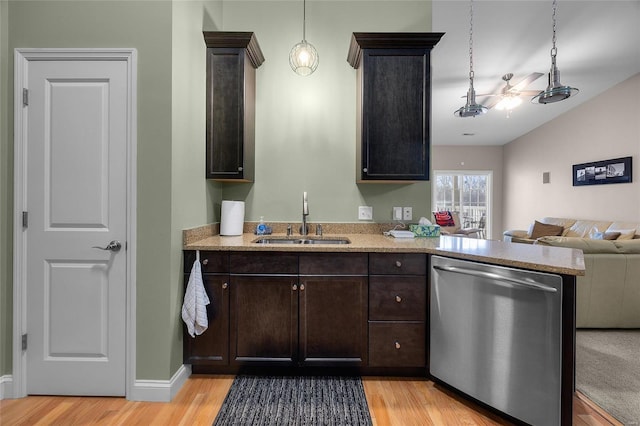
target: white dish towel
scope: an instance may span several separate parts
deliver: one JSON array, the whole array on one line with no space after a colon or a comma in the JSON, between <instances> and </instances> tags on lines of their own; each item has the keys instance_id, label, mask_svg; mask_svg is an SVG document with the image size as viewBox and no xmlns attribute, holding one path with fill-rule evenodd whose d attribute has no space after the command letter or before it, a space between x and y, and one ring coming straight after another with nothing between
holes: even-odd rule
<instances>
[{"instance_id":1,"label":"white dish towel","mask_svg":"<svg viewBox=\"0 0 640 426\"><path fill-rule=\"evenodd\" d=\"M200 259L200 254L198 250L196 253L196 259L192 267L187 287L185 293L182 309L182 318L186 325L191 336L200 335L206 331L208 327L207 311L206 307L210 302L204 287L201 270Z\"/></svg>"}]
</instances>

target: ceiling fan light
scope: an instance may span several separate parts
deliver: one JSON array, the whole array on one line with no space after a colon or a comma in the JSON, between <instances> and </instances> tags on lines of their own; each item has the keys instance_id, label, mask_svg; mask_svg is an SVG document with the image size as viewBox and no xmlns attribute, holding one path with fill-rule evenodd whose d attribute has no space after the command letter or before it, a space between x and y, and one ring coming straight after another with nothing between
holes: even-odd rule
<instances>
[{"instance_id":1,"label":"ceiling fan light","mask_svg":"<svg viewBox=\"0 0 640 426\"><path fill-rule=\"evenodd\" d=\"M506 96L494 107L498 110L505 110L509 111L512 110L517 107L522 103L522 99L518 96Z\"/></svg>"}]
</instances>

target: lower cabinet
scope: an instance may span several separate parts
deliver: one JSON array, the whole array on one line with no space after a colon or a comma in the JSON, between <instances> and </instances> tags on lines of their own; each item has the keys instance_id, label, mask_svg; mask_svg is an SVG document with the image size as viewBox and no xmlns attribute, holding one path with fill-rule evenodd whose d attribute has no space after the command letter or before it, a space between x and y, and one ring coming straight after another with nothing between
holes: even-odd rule
<instances>
[{"instance_id":1,"label":"lower cabinet","mask_svg":"<svg viewBox=\"0 0 640 426\"><path fill-rule=\"evenodd\" d=\"M297 276L240 276L231 276L231 359L233 364L259 363L292 366L297 360L298 326L298 305Z\"/></svg>"},{"instance_id":2,"label":"lower cabinet","mask_svg":"<svg viewBox=\"0 0 640 426\"><path fill-rule=\"evenodd\" d=\"M369 325L369 367L425 367L427 358L426 349L427 334L426 323L427 297L427 281L426 274L427 256L422 254L392 254L370 254Z\"/></svg>"},{"instance_id":3,"label":"lower cabinet","mask_svg":"<svg viewBox=\"0 0 640 426\"><path fill-rule=\"evenodd\" d=\"M204 285L211 302L208 308L209 327L202 335L192 338L184 331L184 363L193 364L195 372L207 372L207 367L224 367L220 371L248 366L312 367L401 368L424 368L426 364L426 296L426 255L416 254L316 253L236 252L227 253L203 252L201 256ZM188 272L196 255L185 251L185 287L188 281Z\"/></svg>"},{"instance_id":4,"label":"lower cabinet","mask_svg":"<svg viewBox=\"0 0 640 426\"><path fill-rule=\"evenodd\" d=\"M228 253L203 252L201 257L203 284L211 304L207 305L208 328L203 334L192 337L188 334L186 326L184 326L183 340L183 362L192 365L223 366L229 364L229 288ZM185 290L189 280L191 267L195 259L195 252L185 252L185 267L184 284Z\"/></svg>"}]
</instances>

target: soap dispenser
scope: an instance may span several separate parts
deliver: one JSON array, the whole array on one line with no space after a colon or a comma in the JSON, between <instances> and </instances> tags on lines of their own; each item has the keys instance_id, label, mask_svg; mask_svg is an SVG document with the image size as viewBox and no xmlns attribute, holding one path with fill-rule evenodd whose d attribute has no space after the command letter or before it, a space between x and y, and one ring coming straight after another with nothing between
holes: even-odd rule
<instances>
[{"instance_id":1,"label":"soap dispenser","mask_svg":"<svg viewBox=\"0 0 640 426\"><path fill-rule=\"evenodd\" d=\"M267 230L266 224L265 224L263 216L260 216L259 222L257 226L256 227L256 235L265 235Z\"/></svg>"}]
</instances>

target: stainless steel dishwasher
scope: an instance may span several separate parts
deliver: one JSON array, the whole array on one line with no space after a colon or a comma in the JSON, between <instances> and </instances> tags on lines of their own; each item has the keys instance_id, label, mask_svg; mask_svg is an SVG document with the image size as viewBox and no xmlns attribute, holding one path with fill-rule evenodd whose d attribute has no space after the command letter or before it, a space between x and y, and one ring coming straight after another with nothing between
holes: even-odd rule
<instances>
[{"instance_id":1,"label":"stainless steel dishwasher","mask_svg":"<svg viewBox=\"0 0 640 426\"><path fill-rule=\"evenodd\" d=\"M535 425L559 425L561 421L561 321L562 278L558 275L514 269L436 256L432 256L430 303L430 374L437 379L482 402L524 422Z\"/></svg>"}]
</instances>

